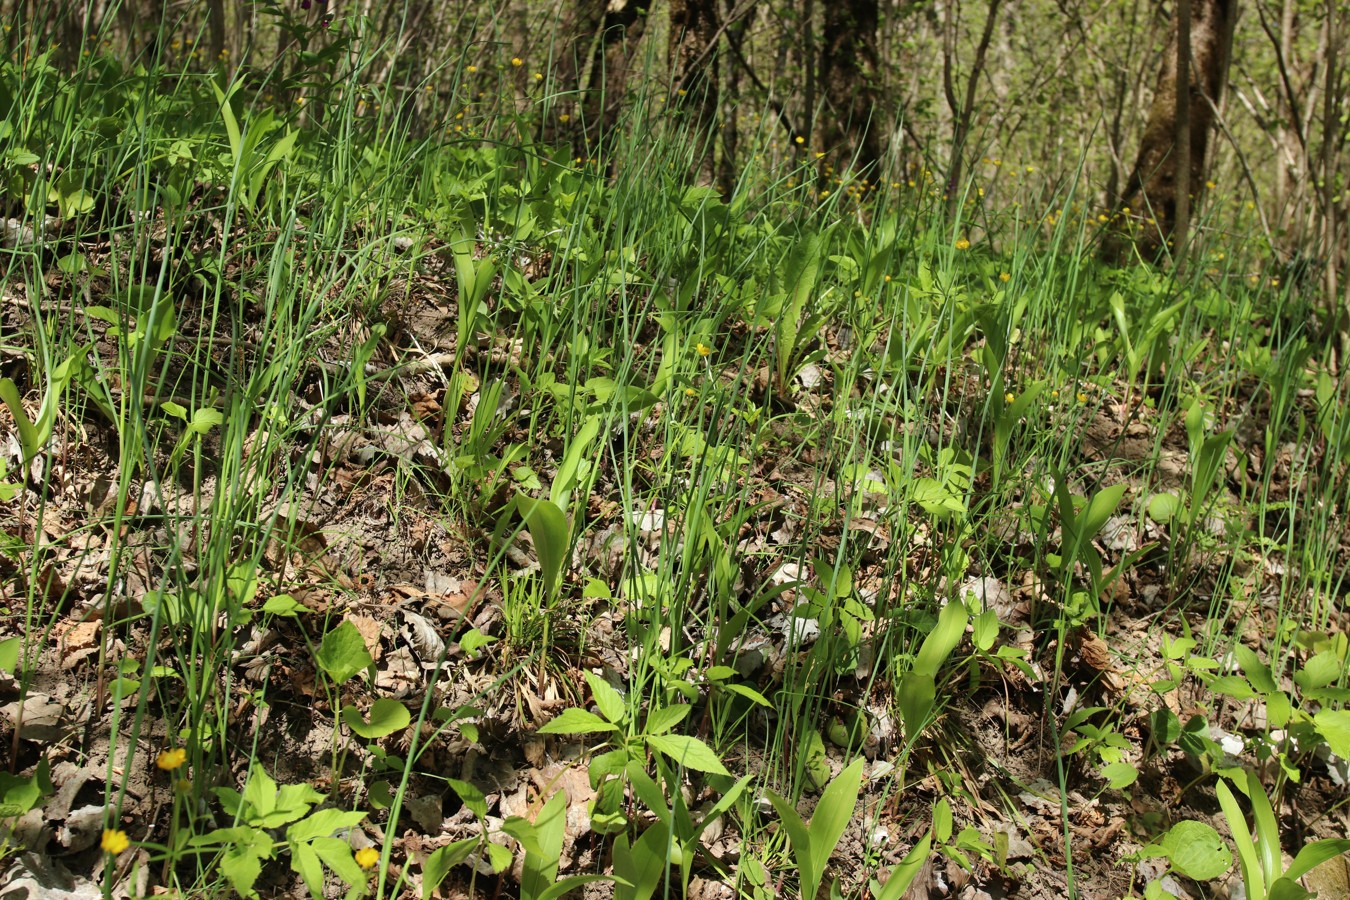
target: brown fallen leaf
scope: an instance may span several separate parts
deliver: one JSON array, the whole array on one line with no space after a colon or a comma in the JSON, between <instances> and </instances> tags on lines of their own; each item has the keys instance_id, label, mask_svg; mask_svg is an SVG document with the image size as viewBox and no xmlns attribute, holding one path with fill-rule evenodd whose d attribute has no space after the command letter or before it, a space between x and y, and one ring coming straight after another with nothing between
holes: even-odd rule
<instances>
[{"instance_id":1,"label":"brown fallen leaf","mask_svg":"<svg viewBox=\"0 0 1350 900\"><path fill-rule=\"evenodd\" d=\"M102 623L98 618L83 622L70 622L59 624L53 629L57 636L62 668L68 670L73 668L84 659L96 653L99 648L98 634Z\"/></svg>"},{"instance_id":2,"label":"brown fallen leaf","mask_svg":"<svg viewBox=\"0 0 1350 900\"><path fill-rule=\"evenodd\" d=\"M346 615L346 620L351 622L361 636L369 653L373 660L379 661L382 655L381 637L382 629L381 623L371 617L355 615Z\"/></svg>"}]
</instances>

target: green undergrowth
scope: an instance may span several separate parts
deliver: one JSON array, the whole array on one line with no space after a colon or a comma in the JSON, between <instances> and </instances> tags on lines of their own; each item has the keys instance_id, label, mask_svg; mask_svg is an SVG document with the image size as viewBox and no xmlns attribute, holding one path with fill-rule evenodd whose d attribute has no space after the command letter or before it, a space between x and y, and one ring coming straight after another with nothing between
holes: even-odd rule
<instances>
[{"instance_id":1,"label":"green undergrowth","mask_svg":"<svg viewBox=\"0 0 1350 900\"><path fill-rule=\"evenodd\" d=\"M128 840L164 885L186 892L251 891L291 870L315 897L338 880L353 894L432 893L446 879L518 879L520 897L552 898L589 880L609 880L616 897L681 896L693 877L718 877L752 898L817 891L898 898L930 853L1017 880L1048 857L1011 864L1005 839L975 827L976 786L960 774L974 748L949 715L993 691L1015 694L1037 720L1063 806L1058 865L1075 874L1068 792L1120 798L1180 759L1220 804L1236 849L1211 826L1152 813L1130 823L1137 853L1201 881L1239 867L1250 896L1290 896L1271 803L1328 759L1350 757L1345 677L1347 403L1316 294L1269 273L1241 242L1198 244L1180 269L1102 266L1084 187L1049 189L1014 210L945 203L922 185L818 194L811 162L743 170L731 193L694 185L682 114L640 103L604 162L518 137L533 133L528 104L462 128L469 77L434 97L364 85L371 57L335 41L299 69L237 74L88 55L73 68L12 38L0 70L0 210L7 221L3 270L4 576L0 668L15 699L43 690L72 621L101 620L102 635L81 676L94 730L107 734L105 876L112 885ZM321 503L321 487L351 476L333 444L398 422L418 427L415 454L375 444L360 463L390 475L389 516L428 515L472 550L473 602L500 606L496 622L452 626L430 670L478 672L478 694L454 705L426 686L399 697L377 687L377 650L345 613L386 580L376 556L340 573L315 535L345 514ZM568 819L562 793L542 796L533 817L489 814L487 787L437 770L448 749L542 739L579 750L594 795L586 812L605 849L592 871L558 871ZM16 820L51 797L49 758L87 758L77 736L51 742L14 735L13 773L0 775L0 815ZM409 785L434 778L479 830L417 857L403 847ZM306 781L282 781L264 713L299 701L332 726ZM1125 619L1166 638L1085 668L1083 648ZM128 817L127 773L139 765L163 797L155 817ZM526 684L557 699L553 713L485 711ZM319 567L336 600L315 609L296 578ZM902 849L859 838L889 809ZM708 836L732 830L742 842L736 858L712 855ZM1345 847L1310 843L1295 875ZM830 860L852 826L853 872ZM257 649L266 633L282 636L284 655ZM604 534L612 565L588 552ZM243 659L270 668L245 681Z\"/></svg>"}]
</instances>

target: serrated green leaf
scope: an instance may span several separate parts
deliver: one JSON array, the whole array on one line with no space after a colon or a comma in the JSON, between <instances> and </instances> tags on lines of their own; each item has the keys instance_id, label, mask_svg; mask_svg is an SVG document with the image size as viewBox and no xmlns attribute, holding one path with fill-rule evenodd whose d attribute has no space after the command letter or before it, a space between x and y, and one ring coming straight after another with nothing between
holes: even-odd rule
<instances>
[{"instance_id":1,"label":"serrated green leaf","mask_svg":"<svg viewBox=\"0 0 1350 900\"><path fill-rule=\"evenodd\" d=\"M583 674L590 688L597 707L604 718L613 723L617 724L627 719L627 705L622 696L609 683L599 676L589 671Z\"/></svg>"},{"instance_id":2,"label":"serrated green leaf","mask_svg":"<svg viewBox=\"0 0 1350 900\"><path fill-rule=\"evenodd\" d=\"M569 708L536 731L541 734L557 734L568 735L618 731L618 727L587 711L577 708Z\"/></svg>"},{"instance_id":3,"label":"serrated green leaf","mask_svg":"<svg viewBox=\"0 0 1350 900\"><path fill-rule=\"evenodd\" d=\"M715 753L705 744L697 738L678 735L646 735L645 739L648 747L663 754L679 765L706 773L724 775L730 774Z\"/></svg>"},{"instance_id":4,"label":"serrated green leaf","mask_svg":"<svg viewBox=\"0 0 1350 900\"><path fill-rule=\"evenodd\" d=\"M1350 711L1322 709L1312 717L1317 731L1333 754L1344 759L1350 758Z\"/></svg>"},{"instance_id":5,"label":"serrated green leaf","mask_svg":"<svg viewBox=\"0 0 1350 900\"><path fill-rule=\"evenodd\" d=\"M689 704L678 704L673 706L661 707L653 710L649 713L644 731L648 735L666 734L687 717L692 708Z\"/></svg>"},{"instance_id":6,"label":"serrated green leaf","mask_svg":"<svg viewBox=\"0 0 1350 900\"><path fill-rule=\"evenodd\" d=\"M354 828L365 819L366 813L358 811L345 811L332 808L319 810L290 826L285 834L290 841L307 841L316 838L333 836L337 831Z\"/></svg>"},{"instance_id":7,"label":"serrated green leaf","mask_svg":"<svg viewBox=\"0 0 1350 900\"><path fill-rule=\"evenodd\" d=\"M312 900L323 900L324 878L322 865L313 848L306 843L293 843L290 848L291 852L291 869L300 875Z\"/></svg>"},{"instance_id":8,"label":"serrated green leaf","mask_svg":"<svg viewBox=\"0 0 1350 900\"><path fill-rule=\"evenodd\" d=\"M366 873L355 860L353 849L349 842L341 838L323 837L311 841L311 847L326 866L348 885L357 888L364 886L367 879Z\"/></svg>"}]
</instances>

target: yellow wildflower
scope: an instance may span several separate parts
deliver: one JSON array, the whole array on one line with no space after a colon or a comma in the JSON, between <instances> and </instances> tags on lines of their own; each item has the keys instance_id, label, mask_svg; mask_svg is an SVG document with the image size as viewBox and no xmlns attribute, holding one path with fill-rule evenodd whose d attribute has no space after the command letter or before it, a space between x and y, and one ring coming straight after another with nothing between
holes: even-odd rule
<instances>
[{"instance_id":1,"label":"yellow wildflower","mask_svg":"<svg viewBox=\"0 0 1350 900\"><path fill-rule=\"evenodd\" d=\"M957 250L967 250L970 246L970 240L963 238L956 240L955 246Z\"/></svg>"},{"instance_id":2,"label":"yellow wildflower","mask_svg":"<svg viewBox=\"0 0 1350 900\"><path fill-rule=\"evenodd\" d=\"M354 858L357 864L364 869L369 869L378 863L380 856L380 851L373 847L367 847L359 850L354 854Z\"/></svg>"},{"instance_id":3,"label":"yellow wildflower","mask_svg":"<svg viewBox=\"0 0 1350 900\"><path fill-rule=\"evenodd\" d=\"M512 67L519 67L523 65L523 60L519 57L514 57L510 60Z\"/></svg>"},{"instance_id":4,"label":"yellow wildflower","mask_svg":"<svg viewBox=\"0 0 1350 900\"><path fill-rule=\"evenodd\" d=\"M186 761L186 748L177 748L166 750L158 754L156 764L161 770L170 771L174 770L184 765Z\"/></svg>"},{"instance_id":5,"label":"yellow wildflower","mask_svg":"<svg viewBox=\"0 0 1350 900\"><path fill-rule=\"evenodd\" d=\"M1006 272L1000 272L999 279L1002 282L1006 282L1010 281L1011 277L1010 273Z\"/></svg>"},{"instance_id":6,"label":"yellow wildflower","mask_svg":"<svg viewBox=\"0 0 1350 900\"><path fill-rule=\"evenodd\" d=\"M476 73L478 69L476 65L469 64L465 68L466 73L471 74Z\"/></svg>"},{"instance_id":7,"label":"yellow wildflower","mask_svg":"<svg viewBox=\"0 0 1350 900\"><path fill-rule=\"evenodd\" d=\"M130 845L129 838L123 830L110 829L103 832L101 840L101 848L106 852L113 855L117 855L127 850Z\"/></svg>"},{"instance_id":8,"label":"yellow wildflower","mask_svg":"<svg viewBox=\"0 0 1350 900\"><path fill-rule=\"evenodd\" d=\"M703 357L706 357L710 355L712 351L711 347L706 345L699 341L696 345L696 350L699 355Z\"/></svg>"},{"instance_id":9,"label":"yellow wildflower","mask_svg":"<svg viewBox=\"0 0 1350 900\"><path fill-rule=\"evenodd\" d=\"M1010 392L1005 394L1005 403L1010 405L1015 402L1015 395Z\"/></svg>"}]
</instances>

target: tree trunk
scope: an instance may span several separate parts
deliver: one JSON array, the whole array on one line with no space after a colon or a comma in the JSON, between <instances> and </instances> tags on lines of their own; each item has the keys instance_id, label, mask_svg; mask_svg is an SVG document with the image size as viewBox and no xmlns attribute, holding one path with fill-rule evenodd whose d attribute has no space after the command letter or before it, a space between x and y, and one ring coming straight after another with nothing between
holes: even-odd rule
<instances>
[{"instance_id":1,"label":"tree trunk","mask_svg":"<svg viewBox=\"0 0 1350 900\"><path fill-rule=\"evenodd\" d=\"M716 118L718 82L718 63L715 44L719 36L719 19L716 0L671 0L668 45L668 54L672 76L671 104L687 111L689 128L688 135L694 146L697 172L703 183L712 183L714 176L714 158L711 132Z\"/></svg>"},{"instance_id":2,"label":"tree trunk","mask_svg":"<svg viewBox=\"0 0 1350 900\"><path fill-rule=\"evenodd\" d=\"M1169 240L1185 238L1178 228L1189 216L1190 198L1199 196L1209 138L1215 122L1214 113L1226 79L1238 0L1191 0L1191 16L1176 14L1135 165L1118 204L1131 210L1127 219L1138 226L1135 244L1143 258L1156 260L1165 255ZM1105 254L1122 262L1129 254L1129 236L1118 234L1106 243ZM1178 141L1178 113L1185 110L1188 120L1183 142ZM1189 53L1179 44L1178 33L1189 23ZM1190 60L1188 77L1179 75L1178 58ZM1188 85L1184 98L1178 98L1178 85Z\"/></svg>"},{"instance_id":3,"label":"tree trunk","mask_svg":"<svg viewBox=\"0 0 1350 900\"><path fill-rule=\"evenodd\" d=\"M549 136L565 134L578 138L578 150L588 155L599 155L604 141L617 125L630 77L631 48L642 36L652 0L577 0L563 27L569 37L560 51L556 73L560 90L571 94L557 106L557 130Z\"/></svg>"},{"instance_id":4,"label":"tree trunk","mask_svg":"<svg viewBox=\"0 0 1350 900\"><path fill-rule=\"evenodd\" d=\"M823 45L819 62L821 83L826 105L820 128L821 148L834 157L837 168L842 171L851 160L857 171L872 171L881 158L881 136L887 123L878 120L875 86L879 69L877 37L879 13L877 0L836 0L825 5L822 26Z\"/></svg>"}]
</instances>

